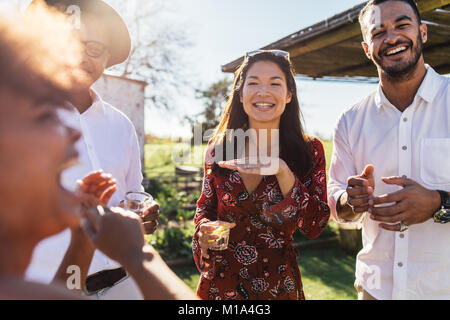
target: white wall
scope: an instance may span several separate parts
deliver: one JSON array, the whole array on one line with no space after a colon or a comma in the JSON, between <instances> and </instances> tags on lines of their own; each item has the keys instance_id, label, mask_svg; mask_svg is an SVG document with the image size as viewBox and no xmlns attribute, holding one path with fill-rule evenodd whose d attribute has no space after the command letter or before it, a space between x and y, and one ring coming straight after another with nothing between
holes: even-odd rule
<instances>
[{"instance_id":1,"label":"white wall","mask_svg":"<svg viewBox=\"0 0 450 320\"><path fill-rule=\"evenodd\" d=\"M144 170L144 155L145 133L145 111L144 107L145 101L145 91L146 83L139 81L108 75L103 75L93 86L95 90L99 93L102 99L123 112L128 116L135 126L139 142L141 154L141 162Z\"/></svg>"}]
</instances>

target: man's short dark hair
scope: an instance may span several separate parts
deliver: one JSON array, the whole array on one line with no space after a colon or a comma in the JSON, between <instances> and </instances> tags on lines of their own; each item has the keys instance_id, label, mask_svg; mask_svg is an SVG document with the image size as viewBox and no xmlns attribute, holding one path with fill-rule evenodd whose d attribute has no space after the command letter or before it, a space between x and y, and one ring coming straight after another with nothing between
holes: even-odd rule
<instances>
[{"instance_id":1,"label":"man's short dark hair","mask_svg":"<svg viewBox=\"0 0 450 320\"><path fill-rule=\"evenodd\" d=\"M422 22L421 16L418 8L417 5L414 0L370 0L360 12L359 17L359 22L364 35L366 29L364 25L364 21L365 16L370 8L373 6L381 4L390 1L397 1L407 3L413 10L416 16L418 23L421 24Z\"/></svg>"}]
</instances>

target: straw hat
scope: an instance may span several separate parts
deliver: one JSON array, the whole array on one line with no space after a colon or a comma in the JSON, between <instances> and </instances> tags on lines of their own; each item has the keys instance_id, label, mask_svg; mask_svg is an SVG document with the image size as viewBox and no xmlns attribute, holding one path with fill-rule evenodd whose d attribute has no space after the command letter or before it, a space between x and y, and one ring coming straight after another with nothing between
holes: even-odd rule
<instances>
[{"instance_id":1,"label":"straw hat","mask_svg":"<svg viewBox=\"0 0 450 320\"><path fill-rule=\"evenodd\" d=\"M44 0L49 6L55 7L61 11L66 12L67 8L73 5L80 7L81 15L85 12L89 12L99 18L99 20L106 24L106 28L109 34L109 39L104 41L108 41L108 50L111 56L108 62L107 68L125 61L129 56L131 48L131 38L127 27L124 21L121 17L111 6L100 0ZM32 5L42 0L33 0L30 5Z\"/></svg>"}]
</instances>

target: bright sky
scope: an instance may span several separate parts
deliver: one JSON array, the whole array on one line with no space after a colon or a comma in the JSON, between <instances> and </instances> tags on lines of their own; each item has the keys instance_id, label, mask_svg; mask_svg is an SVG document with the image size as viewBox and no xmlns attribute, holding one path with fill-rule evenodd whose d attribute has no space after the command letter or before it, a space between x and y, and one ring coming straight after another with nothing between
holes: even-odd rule
<instances>
[{"instance_id":1,"label":"bright sky","mask_svg":"<svg viewBox=\"0 0 450 320\"><path fill-rule=\"evenodd\" d=\"M323 20L363 2L359 0L341 0L337 1L323 0L184 0L179 2L180 21L188 22L190 36L194 45L187 53L191 58L187 66L194 75L199 87L204 88L224 75L221 71L221 66L241 56L246 52L262 47L299 30ZM311 81L298 81L300 103L305 120L306 129L309 134L331 137L334 125L340 113L344 108L357 102L375 89L376 84L363 84ZM149 132L169 135L190 135L190 127L182 125L174 114L163 111L150 111L146 127ZM201 102L185 97L177 108L177 114L181 115L198 113L202 108Z\"/></svg>"},{"instance_id":2,"label":"bright sky","mask_svg":"<svg viewBox=\"0 0 450 320\"><path fill-rule=\"evenodd\" d=\"M165 0L171 1L169 6L172 10L171 17L174 23L179 23L186 27L189 39L194 45L185 52L185 65L192 87L203 89L226 75L221 72L221 66L241 56L246 52L262 47L297 31L337 14L363 2L363 0L243 0ZM375 89L375 84L328 82L298 80L298 84L300 105L304 116L307 133L327 138L331 137L336 120L343 109L356 103ZM202 110L202 102L195 99L193 89L191 94L183 93L170 112L150 108L146 110L146 132L163 136L190 136L191 132L188 122L182 120L184 116L196 114ZM30 0L0 0L26 4Z\"/></svg>"}]
</instances>

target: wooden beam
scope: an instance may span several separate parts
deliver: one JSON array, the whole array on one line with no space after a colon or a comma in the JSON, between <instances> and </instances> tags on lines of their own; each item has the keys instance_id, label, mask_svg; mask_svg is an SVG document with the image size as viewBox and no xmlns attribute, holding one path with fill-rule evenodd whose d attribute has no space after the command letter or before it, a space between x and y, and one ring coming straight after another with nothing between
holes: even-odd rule
<instances>
[{"instance_id":1,"label":"wooden beam","mask_svg":"<svg viewBox=\"0 0 450 320\"><path fill-rule=\"evenodd\" d=\"M359 24L351 24L340 28L337 30L326 34L307 42L303 44L303 43L294 48L296 49L290 49L289 52L292 57L297 57L304 54L324 48L352 38L357 36L361 34Z\"/></svg>"},{"instance_id":2,"label":"wooden beam","mask_svg":"<svg viewBox=\"0 0 450 320\"><path fill-rule=\"evenodd\" d=\"M450 0L418 0L416 1L418 9L421 14L435 9L443 7L450 4Z\"/></svg>"},{"instance_id":3,"label":"wooden beam","mask_svg":"<svg viewBox=\"0 0 450 320\"><path fill-rule=\"evenodd\" d=\"M332 70L331 69L321 73L317 74L317 77L332 76L339 76L343 77L356 71L360 69L370 69L376 72L375 73L375 74L371 76L377 76L376 69L375 65L370 61L367 62L363 63L359 63L341 68L336 69Z\"/></svg>"},{"instance_id":4,"label":"wooden beam","mask_svg":"<svg viewBox=\"0 0 450 320\"><path fill-rule=\"evenodd\" d=\"M339 46L332 46L294 58L291 60L295 67L296 72L303 74L306 70L314 74L319 73L323 71L342 68L352 65L362 63L369 61L361 49L351 49L339 48Z\"/></svg>"},{"instance_id":5,"label":"wooden beam","mask_svg":"<svg viewBox=\"0 0 450 320\"><path fill-rule=\"evenodd\" d=\"M443 75L448 74L450 74L450 63L446 63L438 66L436 66L435 70L439 73Z\"/></svg>"},{"instance_id":6,"label":"wooden beam","mask_svg":"<svg viewBox=\"0 0 450 320\"><path fill-rule=\"evenodd\" d=\"M327 47L352 38L356 36L361 35L361 31L359 23L356 19L352 22L349 21L349 24L336 30L323 34L319 37L305 43L298 44L295 48L289 50L291 56L296 57L306 53L321 49L322 48ZM444 6L450 4L450 0L418 0L417 2L418 8L421 13L424 13Z\"/></svg>"},{"instance_id":7,"label":"wooden beam","mask_svg":"<svg viewBox=\"0 0 450 320\"><path fill-rule=\"evenodd\" d=\"M337 66L337 68L329 69L325 67L326 71L321 71L321 68L319 68L313 73L309 76L315 77L334 76L340 77L351 76L355 74L359 75L370 76L376 76L376 70L374 64L370 61L368 61L363 63L355 61L353 63L343 67ZM448 58L447 52L450 47L450 43L446 43L433 46L424 50L425 62L429 63L429 64L439 72L442 73L447 71L448 65L450 65ZM300 73L302 73L300 67L299 69ZM362 69L365 72L361 73Z\"/></svg>"},{"instance_id":8,"label":"wooden beam","mask_svg":"<svg viewBox=\"0 0 450 320\"><path fill-rule=\"evenodd\" d=\"M365 3L361 3L345 11L335 15L327 19L310 26L279 40L264 47L261 49L277 49L281 48L286 50L304 42L307 42L324 34L338 29L341 27L357 22L360 10L364 7Z\"/></svg>"}]
</instances>

